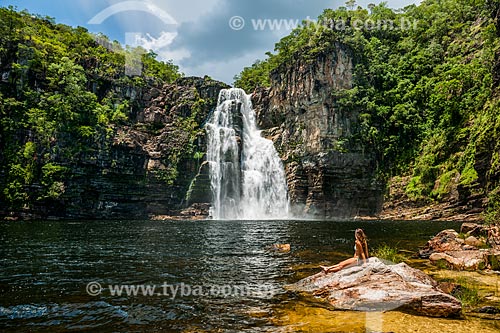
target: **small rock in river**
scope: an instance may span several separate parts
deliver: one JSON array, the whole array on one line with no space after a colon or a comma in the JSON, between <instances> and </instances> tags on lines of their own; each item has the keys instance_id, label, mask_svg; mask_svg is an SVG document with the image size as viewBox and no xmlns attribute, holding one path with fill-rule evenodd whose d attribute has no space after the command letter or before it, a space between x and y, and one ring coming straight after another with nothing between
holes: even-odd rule
<instances>
[{"instance_id":1,"label":"small rock in river","mask_svg":"<svg viewBox=\"0 0 500 333\"><path fill-rule=\"evenodd\" d=\"M280 252L288 252L292 249L291 248L290 244L273 244L271 247L272 250Z\"/></svg>"}]
</instances>

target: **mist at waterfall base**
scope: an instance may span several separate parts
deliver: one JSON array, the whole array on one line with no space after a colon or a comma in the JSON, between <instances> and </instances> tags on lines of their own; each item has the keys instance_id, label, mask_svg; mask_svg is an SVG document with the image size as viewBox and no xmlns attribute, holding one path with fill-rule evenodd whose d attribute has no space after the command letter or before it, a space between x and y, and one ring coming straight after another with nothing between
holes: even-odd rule
<instances>
[{"instance_id":1,"label":"mist at waterfall base","mask_svg":"<svg viewBox=\"0 0 500 333\"><path fill-rule=\"evenodd\" d=\"M206 126L208 138L207 153L207 159L209 163L212 203L210 214L213 219L233 220L282 219L290 218L289 200L285 174L283 164L271 140L263 138L257 127L255 114L250 98L242 89L233 88L222 90L219 95L218 105Z\"/></svg>"}]
</instances>

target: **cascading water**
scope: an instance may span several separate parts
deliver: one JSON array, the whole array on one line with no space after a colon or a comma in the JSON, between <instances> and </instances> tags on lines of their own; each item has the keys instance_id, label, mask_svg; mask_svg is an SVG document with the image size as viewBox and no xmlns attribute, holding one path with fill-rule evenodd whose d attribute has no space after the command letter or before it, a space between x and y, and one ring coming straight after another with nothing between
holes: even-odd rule
<instances>
[{"instance_id":1,"label":"cascading water","mask_svg":"<svg viewBox=\"0 0 500 333\"><path fill-rule=\"evenodd\" d=\"M218 105L206 127L208 135L207 159L210 167L210 178L212 194L211 216L215 219L277 219L289 217L289 205L286 180L283 165L274 147L273 142L262 137L256 125L255 116L249 96L241 89L232 88L220 91Z\"/></svg>"}]
</instances>

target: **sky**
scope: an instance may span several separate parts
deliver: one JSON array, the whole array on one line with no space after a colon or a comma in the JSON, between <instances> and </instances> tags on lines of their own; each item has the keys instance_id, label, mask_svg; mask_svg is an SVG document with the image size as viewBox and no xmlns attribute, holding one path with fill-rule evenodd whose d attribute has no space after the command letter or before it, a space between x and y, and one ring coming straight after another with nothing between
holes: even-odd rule
<instances>
[{"instance_id":1,"label":"sky","mask_svg":"<svg viewBox=\"0 0 500 333\"><path fill-rule=\"evenodd\" d=\"M274 50L274 44L281 38L289 34L296 23L304 20L317 18L325 8L337 8L345 5L345 1L329 0L0 0L0 6L14 5L18 10L26 9L31 13L55 18L56 22L74 26L82 26L94 33L103 33L113 40L134 46L139 45L158 54L159 60L173 60L187 76L201 76L208 75L215 79L231 84L235 75L258 59L264 59L266 52ZM419 4L420 0L387 0L388 7L398 9L414 3ZM380 3L376 0L358 0L357 4L366 8L369 3ZM275 20L274 28L265 20Z\"/></svg>"}]
</instances>

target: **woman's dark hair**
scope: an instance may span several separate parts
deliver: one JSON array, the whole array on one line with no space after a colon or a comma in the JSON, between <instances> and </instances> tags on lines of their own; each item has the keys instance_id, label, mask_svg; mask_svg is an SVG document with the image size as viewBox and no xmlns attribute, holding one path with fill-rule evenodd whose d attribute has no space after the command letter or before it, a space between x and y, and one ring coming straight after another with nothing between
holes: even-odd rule
<instances>
[{"instance_id":1,"label":"woman's dark hair","mask_svg":"<svg viewBox=\"0 0 500 333\"><path fill-rule=\"evenodd\" d=\"M366 258L369 258L368 250L367 239L366 235L363 230L364 229L359 228L357 230L356 228L355 235L356 239L359 240L362 246L362 249L364 253Z\"/></svg>"}]
</instances>

